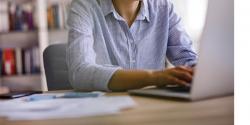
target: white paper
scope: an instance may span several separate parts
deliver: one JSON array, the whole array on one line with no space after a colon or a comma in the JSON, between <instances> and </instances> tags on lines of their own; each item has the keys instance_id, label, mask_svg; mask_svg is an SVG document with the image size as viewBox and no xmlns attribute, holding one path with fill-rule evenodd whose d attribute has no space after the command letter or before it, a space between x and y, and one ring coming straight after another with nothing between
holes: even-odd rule
<instances>
[{"instance_id":1,"label":"white paper","mask_svg":"<svg viewBox=\"0 0 250 125\"><path fill-rule=\"evenodd\" d=\"M3 116L8 117L9 120L40 120L51 119L70 118L90 116L95 116L120 113L119 112L120 110L134 107L137 104L128 96L120 96L112 97L100 96L102 97L92 98L88 98L66 99L58 99L48 100L29 102L25 102L20 99L17 101L10 101L0 102L0 116Z\"/></svg>"}]
</instances>

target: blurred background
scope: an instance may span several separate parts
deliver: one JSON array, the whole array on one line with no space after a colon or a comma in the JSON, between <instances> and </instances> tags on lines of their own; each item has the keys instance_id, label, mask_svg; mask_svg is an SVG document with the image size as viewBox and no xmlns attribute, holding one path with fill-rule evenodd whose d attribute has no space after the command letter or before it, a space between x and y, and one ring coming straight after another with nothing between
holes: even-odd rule
<instances>
[{"instance_id":1,"label":"blurred background","mask_svg":"<svg viewBox=\"0 0 250 125\"><path fill-rule=\"evenodd\" d=\"M175 6L175 9L178 14L182 17L182 21L186 29L193 41L194 47L195 50L198 51L199 41L200 36L202 32L204 24L205 24L206 15L208 0L172 0Z\"/></svg>"},{"instance_id":2,"label":"blurred background","mask_svg":"<svg viewBox=\"0 0 250 125\"><path fill-rule=\"evenodd\" d=\"M67 28L66 24L67 14L71 0L0 0L0 86L8 86L12 91L19 90L47 90L46 80L43 67L42 51L49 45L59 43L67 43ZM175 10L182 18L183 23L193 41L195 50L198 51L199 40L205 21L205 17L207 6L207 0L172 0L175 6Z\"/></svg>"}]
</instances>

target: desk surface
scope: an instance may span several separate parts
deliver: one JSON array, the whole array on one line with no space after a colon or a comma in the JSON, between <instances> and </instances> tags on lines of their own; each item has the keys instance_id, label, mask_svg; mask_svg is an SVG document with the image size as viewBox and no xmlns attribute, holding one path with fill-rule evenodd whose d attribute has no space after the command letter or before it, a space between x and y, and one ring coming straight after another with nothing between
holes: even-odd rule
<instances>
[{"instance_id":1,"label":"desk surface","mask_svg":"<svg viewBox=\"0 0 250 125\"><path fill-rule=\"evenodd\" d=\"M37 121L8 121L4 119L0 119L0 124L3 125L167 125L165 124L174 125L234 125L234 97L232 96L218 98L200 101L194 102L183 102L171 100L164 99L143 97L137 96L131 96L135 101L139 105L132 109L126 110L117 115L113 115L92 117L79 118L69 119L51 120ZM126 93L113 93L107 95L110 96L127 95Z\"/></svg>"}]
</instances>

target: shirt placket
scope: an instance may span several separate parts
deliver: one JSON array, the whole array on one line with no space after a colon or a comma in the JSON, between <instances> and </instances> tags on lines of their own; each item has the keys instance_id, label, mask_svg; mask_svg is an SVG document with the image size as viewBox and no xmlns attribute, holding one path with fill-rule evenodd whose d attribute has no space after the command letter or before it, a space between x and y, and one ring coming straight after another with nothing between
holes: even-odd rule
<instances>
[{"instance_id":1,"label":"shirt placket","mask_svg":"<svg viewBox=\"0 0 250 125\"><path fill-rule=\"evenodd\" d=\"M128 51L129 57L129 69L134 69L136 68L137 56L136 57L137 53L137 45L136 45L134 37L131 31L130 30L130 29L125 21L124 20L120 22L125 31L126 38L127 38L128 49L129 53Z\"/></svg>"},{"instance_id":2,"label":"shirt placket","mask_svg":"<svg viewBox=\"0 0 250 125\"><path fill-rule=\"evenodd\" d=\"M129 54L130 60L130 69L135 69L136 67L136 60L137 62L136 57L137 53L137 49L134 39L130 33L129 37L128 41L129 40L128 42L130 46L130 56Z\"/></svg>"},{"instance_id":3,"label":"shirt placket","mask_svg":"<svg viewBox=\"0 0 250 125\"><path fill-rule=\"evenodd\" d=\"M137 62L136 58L137 52L137 48L134 37L133 36L128 26L126 24L126 34L128 46L129 54L129 68L131 69L135 69L136 67L136 60Z\"/></svg>"}]
</instances>

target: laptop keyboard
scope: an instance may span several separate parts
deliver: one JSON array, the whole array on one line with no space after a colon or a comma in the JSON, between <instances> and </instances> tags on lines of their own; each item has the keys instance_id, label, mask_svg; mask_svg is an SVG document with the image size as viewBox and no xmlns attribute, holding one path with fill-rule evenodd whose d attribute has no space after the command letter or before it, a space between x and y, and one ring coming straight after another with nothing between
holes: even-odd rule
<instances>
[{"instance_id":1,"label":"laptop keyboard","mask_svg":"<svg viewBox=\"0 0 250 125\"><path fill-rule=\"evenodd\" d=\"M189 93L191 89L189 88L191 87L177 86L167 86L160 89L165 89L165 90L174 92L185 93Z\"/></svg>"}]
</instances>

